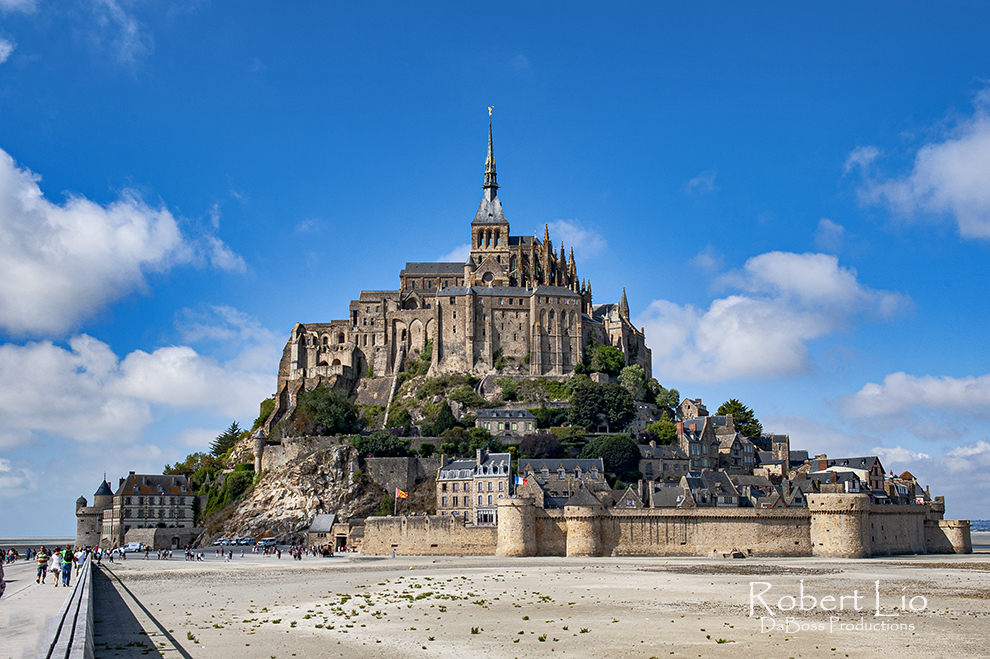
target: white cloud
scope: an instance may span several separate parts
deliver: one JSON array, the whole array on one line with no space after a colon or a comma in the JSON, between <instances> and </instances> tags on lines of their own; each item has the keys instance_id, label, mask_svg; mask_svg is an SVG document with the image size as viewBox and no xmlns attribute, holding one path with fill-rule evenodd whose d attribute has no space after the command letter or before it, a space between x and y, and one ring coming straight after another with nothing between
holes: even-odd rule
<instances>
[{"instance_id":1,"label":"white cloud","mask_svg":"<svg viewBox=\"0 0 990 659\"><path fill-rule=\"evenodd\" d=\"M38 489L37 488L37 480L33 471L28 468L16 466L8 459L0 458L0 496L6 497L13 496Z\"/></svg>"},{"instance_id":2,"label":"white cloud","mask_svg":"<svg viewBox=\"0 0 990 659\"><path fill-rule=\"evenodd\" d=\"M310 219L305 219L296 224L293 231L297 234L316 233L322 226L322 222L315 218L308 218Z\"/></svg>"},{"instance_id":3,"label":"white cloud","mask_svg":"<svg viewBox=\"0 0 990 659\"><path fill-rule=\"evenodd\" d=\"M151 53L154 49L154 38L150 31L132 15L125 10L116 0L93 0L93 7L101 33L94 35L98 43L103 43L104 37L108 39L117 59L121 64L132 65L136 63L137 59Z\"/></svg>"},{"instance_id":4,"label":"white cloud","mask_svg":"<svg viewBox=\"0 0 990 659\"><path fill-rule=\"evenodd\" d=\"M858 283L855 270L838 266L838 259L832 255L771 252L748 259L742 270L728 273L720 279L722 285L734 287L746 293L714 300L706 311L690 305L682 306L663 300L654 301L635 323L646 327L647 341L653 350L654 369L662 378L709 382L735 378L758 378L794 375L808 371L811 365L807 344L811 340L845 329L856 316L865 315L874 318L886 318L909 306L909 300L899 293L873 290Z\"/></svg>"},{"instance_id":5,"label":"white cloud","mask_svg":"<svg viewBox=\"0 0 990 659\"><path fill-rule=\"evenodd\" d=\"M70 196L63 205L46 200L39 186L39 177L29 170L18 168L10 155L0 149L0 327L16 335L61 334L109 304L145 286L145 273L168 271L172 266L197 260L197 254L217 268L243 272L245 262L217 238L210 236L196 242L183 235L175 218L166 208L151 208L133 192L125 189L119 200L104 207L80 196Z\"/></svg>"},{"instance_id":6,"label":"white cloud","mask_svg":"<svg viewBox=\"0 0 990 659\"><path fill-rule=\"evenodd\" d=\"M0 37L0 63L6 62L16 47L15 43Z\"/></svg>"},{"instance_id":7,"label":"white cloud","mask_svg":"<svg viewBox=\"0 0 990 659\"><path fill-rule=\"evenodd\" d=\"M947 518L986 518L986 511L990 506L990 443L982 440L952 449L941 456L932 456L898 446L893 448L875 447L872 451L880 457L886 470L899 474L906 470L911 472L922 485L929 485L933 496L944 495L946 499Z\"/></svg>"},{"instance_id":8,"label":"white cloud","mask_svg":"<svg viewBox=\"0 0 990 659\"><path fill-rule=\"evenodd\" d=\"M868 383L858 392L842 399L840 409L846 416L855 417L883 416L901 414L916 408L973 412L977 410L990 408L990 375L957 378L946 376L916 376L899 372L886 375L882 384Z\"/></svg>"},{"instance_id":9,"label":"white cloud","mask_svg":"<svg viewBox=\"0 0 990 659\"><path fill-rule=\"evenodd\" d=\"M690 263L708 272L715 272L721 269L724 261L723 257L716 250L713 246L709 244L691 259Z\"/></svg>"},{"instance_id":10,"label":"white cloud","mask_svg":"<svg viewBox=\"0 0 990 659\"><path fill-rule=\"evenodd\" d=\"M685 191L690 194L693 193L704 194L717 191L718 189L715 185L715 180L717 173L717 169L712 169L706 171L691 179L685 185Z\"/></svg>"},{"instance_id":11,"label":"white cloud","mask_svg":"<svg viewBox=\"0 0 990 659\"><path fill-rule=\"evenodd\" d=\"M791 450L808 450L810 457L824 452L833 457L868 453L870 448L876 444L878 438L861 432L850 433L819 419L801 415L764 416L760 418L766 431L789 435Z\"/></svg>"},{"instance_id":12,"label":"white cloud","mask_svg":"<svg viewBox=\"0 0 990 659\"><path fill-rule=\"evenodd\" d=\"M859 193L863 203L884 205L900 216L911 219L923 214L953 217L961 236L969 238L990 239L990 90L977 95L975 113L959 122L944 138L925 144L917 151L911 172L905 176L888 178L874 175L870 166L879 155L879 151L871 147L862 147L850 154L846 168L859 167L865 182Z\"/></svg>"},{"instance_id":13,"label":"white cloud","mask_svg":"<svg viewBox=\"0 0 990 659\"><path fill-rule=\"evenodd\" d=\"M119 360L108 345L86 334L71 338L67 349L49 342L31 342L21 346L10 344L0 346L0 413L10 442L23 443L39 432L51 433L80 441L116 444L133 442L154 419L154 406L160 405L179 410L199 410L229 418L249 419L256 415L258 403L271 393L273 372L240 368L236 359L223 363L200 354L188 346L162 347L150 353L138 350ZM270 370L276 357L270 354L267 366Z\"/></svg>"},{"instance_id":14,"label":"white cloud","mask_svg":"<svg viewBox=\"0 0 990 659\"><path fill-rule=\"evenodd\" d=\"M849 154L844 165L844 173L848 173L858 168L866 168L881 156L881 152L877 147L871 146L865 146L863 147L858 147Z\"/></svg>"},{"instance_id":15,"label":"white cloud","mask_svg":"<svg viewBox=\"0 0 990 659\"><path fill-rule=\"evenodd\" d=\"M843 246L846 232L845 228L841 225L827 218L822 218L819 223L815 233L815 244L820 249L832 253L837 253L841 251Z\"/></svg>"},{"instance_id":16,"label":"white cloud","mask_svg":"<svg viewBox=\"0 0 990 659\"><path fill-rule=\"evenodd\" d=\"M574 249L577 258L591 258L604 250L607 246L605 238L600 234L592 229L584 227L578 220L556 220L548 224L549 233L558 253L561 246Z\"/></svg>"},{"instance_id":17,"label":"white cloud","mask_svg":"<svg viewBox=\"0 0 990 659\"><path fill-rule=\"evenodd\" d=\"M450 252L442 256L437 259L438 262L442 262L465 263L471 251L471 244L464 244L456 247Z\"/></svg>"},{"instance_id":18,"label":"white cloud","mask_svg":"<svg viewBox=\"0 0 990 659\"><path fill-rule=\"evenodd\" d=\"M30 13L36 9L36 0L0 0L0 11L7 13L17 12Z\"/></svg>"}]
</instances>

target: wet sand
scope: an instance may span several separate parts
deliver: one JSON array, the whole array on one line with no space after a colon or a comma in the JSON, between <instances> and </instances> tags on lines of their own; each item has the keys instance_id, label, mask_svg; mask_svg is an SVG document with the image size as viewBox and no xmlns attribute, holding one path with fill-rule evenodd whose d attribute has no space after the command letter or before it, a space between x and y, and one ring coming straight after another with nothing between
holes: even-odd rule
<instances>
[{"instance_id":1,"label":"wet sand","mask_svg":"<svg viewBox=\"0 0 990 659\"><path fill-rule=\"evenodd\" d=\"M990 628L990 555L897 557L862 560L646 558L573 559L553 558L350 558L282 560L250 556L227 563L213 558L204 563L134 559L106 567L96 581L97 657L341 657L641 657L897 657L988 656L986 630ZM782 629L768 629L767 612L750 593L762 594ZM799 595L803 579L806 610L779 611ZM841 601L845 610L828 612L819 606L838 607ZM878 589L883 617L875 616Z\"/></svg>"}]
</instances>

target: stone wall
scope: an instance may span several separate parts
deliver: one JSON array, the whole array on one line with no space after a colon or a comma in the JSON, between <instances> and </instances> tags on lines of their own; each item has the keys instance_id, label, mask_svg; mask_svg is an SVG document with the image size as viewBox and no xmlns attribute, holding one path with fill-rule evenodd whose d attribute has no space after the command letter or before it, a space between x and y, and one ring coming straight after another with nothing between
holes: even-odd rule
<instances>
[{"instance_id":1,"label":"stone wall","mask_svg":"<svg viewBox=\"0 0 990 659\"><path fill-rule=\"evenodd\" d=\"M132 529L127 532L125 538L125 543L138 542L151 547L151 550L183 548L191 543L203 532L202 528L143 528L139 529ZM178 536L177 545L173 540L174 536Z\"/></svg>"},{"instance_id":2,"label":"stone wall","mask_svg":"<svg viewBox=\"0 0 990 659\"><path fill-rule=\"evenodd\" d=\"M419 482L429 479L435 479L440 465L439 457L433 458L411 457L397 457L393 458L368 458L365 462L367 474L373 482L383 487L390 495L394 495L395 489L401 489L408 492Z\"/></svg>"},{"instance_id":3,"label":"stone wall","mask_svg":"<svg viewBox=\"0 0 990 659\"><path fill-rule=\"evenodd\" d=\"M260 457L261 467L263 471L271 471L290 462L321 450L340 445L341 441L333 437L295 437L283 439L279 444L266 444Z\"/></svg>"},{"instance_id":4,"label":"stone wall","mask_svg":"<svg viewBox=\"0 0 990 659\"><path fill-rule=\"evenodd\" d=\"M593 506L546 510L536 505L532 498L499 499L498 529L467 527L452 517L369 518L364 545L374 547L373 553L389 553L395 544L396 553L519 556L704 556L736 550L751 556L812 556L857 558L877 555L972 552L968 521L931 520L929 506L872 505L867 495L810 495L808 508L697 508L607 509Z\"/></svg>"},{"instance_id":5,"label":"stone wall","mask_svg":"<svg viewBox=\"0 0 990 659\"><path fill-rule=\"evenodd\" d=\"M365 522L365 532L361 548L363 555L386 555L394 551L400 555L492 555L496 551L497 529L493 527L466 527L459 519L449 516L408 516L390 517L368 517Z\"/></svg>"},{"instance_id":6,"label":"stone wall","mask_svg":"<svg viewBox=\"0 0 990 659\"><path fill-rule=\"evenodd\" d=\"M76 510L77 520L77 532L75 546L80 547L94 547L100 544L102 529L102 515L103 509L94 507L81 507Z\"/></svg>"}]
</instances>

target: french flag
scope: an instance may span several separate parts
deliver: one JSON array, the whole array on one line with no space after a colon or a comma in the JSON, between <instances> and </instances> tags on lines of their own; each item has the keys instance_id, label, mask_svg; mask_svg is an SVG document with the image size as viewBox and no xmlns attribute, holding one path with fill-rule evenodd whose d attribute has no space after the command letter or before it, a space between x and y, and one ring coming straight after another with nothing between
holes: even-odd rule
<instances>
[{"instance_id":1,"label":"french flag","mask_svg":"<svg viewBox=\"0 0 990 659\"><path fill-rule=\"evenodd\" d=\"M519 475L515 476L515 485L525 485L528 479L518 476Z\"/></svg>"}]
</instances>

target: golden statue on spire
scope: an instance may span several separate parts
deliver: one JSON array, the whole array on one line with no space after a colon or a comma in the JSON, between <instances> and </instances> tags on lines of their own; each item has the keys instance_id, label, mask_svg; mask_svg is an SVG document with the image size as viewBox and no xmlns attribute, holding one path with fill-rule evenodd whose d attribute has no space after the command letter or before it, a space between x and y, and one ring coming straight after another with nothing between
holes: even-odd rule
<instances>
[{"instance_id":1,"label":"golden statue on spire","mask_svg":"<svg viewBox=\"0 0 990 659\"><path fill-rule=\"evenodd\" d=\"M492 113L494 106L487 106L490 118L492 115Z\"/></svg>"}]
</instances>

